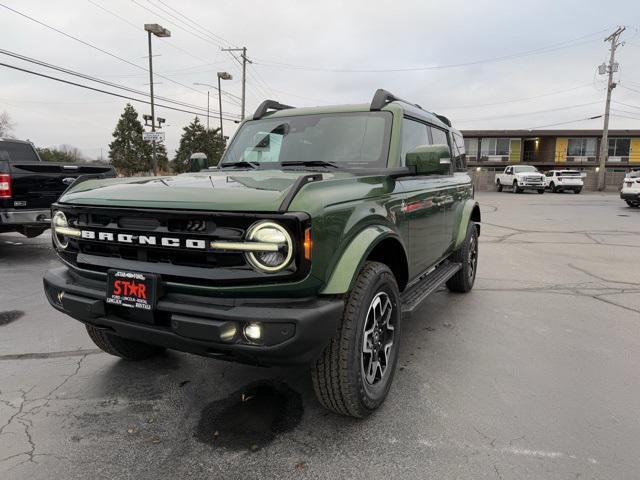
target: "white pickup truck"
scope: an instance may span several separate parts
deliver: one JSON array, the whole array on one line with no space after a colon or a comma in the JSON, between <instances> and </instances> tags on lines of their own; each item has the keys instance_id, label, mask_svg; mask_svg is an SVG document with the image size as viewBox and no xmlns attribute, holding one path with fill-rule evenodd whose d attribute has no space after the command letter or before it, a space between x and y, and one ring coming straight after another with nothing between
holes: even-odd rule
<instances>
[{"instance_id":1,"label":"white pickup truck","mask_svg":"<svg viewBox=\"0 0 640 480\"><path fill-rule=\"evenodd\" d=\"M514 193L520 193L526 190L535 190L540 194L545 193L545 186L544 175L533 166L523 165L514 165L512 166L507 166L503 172L496 174L495 181L498 191L502 191L504 187L512 189Z\"/></svg>"}]
</instances>

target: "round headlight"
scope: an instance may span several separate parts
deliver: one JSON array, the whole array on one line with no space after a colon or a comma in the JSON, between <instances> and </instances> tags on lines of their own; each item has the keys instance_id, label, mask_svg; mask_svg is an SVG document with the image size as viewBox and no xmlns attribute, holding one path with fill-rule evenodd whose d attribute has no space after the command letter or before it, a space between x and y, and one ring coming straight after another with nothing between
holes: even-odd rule
<instances>
[{"instance_id":1,"label":"round headlight","mask_svg":"<svg viewBox=\"0 0 640 480\"><path fill-rule=\"evenodd\" d=\"M57 229L64 229L68 228L68 222L64 213L60 211L56 211L52 218L52 235L54 243L59 249L63 250L68 247L68 239L67 237L56 232Z\"/></svg>"},{"instance_id":2,"label":"round headlight","mask_svg":"<svg viewBox=\"0 0 640 480\"><path fill-rule=\"evenodd\" d=\"M267 221L262 221L256 223L249 228L246 237L247 241L258 242L264 246L269 244L273 245L273 250L247 252L246 257L248 261L253 267L262 271L271 273L279 271L287 267L293 256L293 245L291 237L285 228L275 222Z\"/></svg>"}]
</instances>

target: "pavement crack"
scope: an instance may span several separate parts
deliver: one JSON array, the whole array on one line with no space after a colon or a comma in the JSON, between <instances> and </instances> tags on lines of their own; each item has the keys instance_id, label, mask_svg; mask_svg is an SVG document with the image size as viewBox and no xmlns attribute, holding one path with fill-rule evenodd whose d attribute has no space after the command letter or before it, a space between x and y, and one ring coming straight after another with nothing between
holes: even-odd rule
<instances>
[{"instance_id":1,"label":"pavement crack","mask_svg":"<svg viewBox=\"0 0 640 480\"><path fill-rule=\"evenodd\" d=\"M0 355L0 361L7 360L21 360L40 359L59 358L79 356L84 356L103 353L103 351L99 349L81 349L79 350L75 350L52 352L40 352L30 353L14 354Z\"/></svg>"},{"instance_id":2,"label":"pavement crack","mask_svg":"<svg viewBox=\"0 0 640 480\"><path fill-rule=\"evenodd\" d=\"M624 282L608 279L593 273L583 268L578 267L570 263L566 265L573 269L598 280L608 283L620 284L631 285L635 286L640 287L640 283L628 282Z\"/></svg>"}]
</instances>

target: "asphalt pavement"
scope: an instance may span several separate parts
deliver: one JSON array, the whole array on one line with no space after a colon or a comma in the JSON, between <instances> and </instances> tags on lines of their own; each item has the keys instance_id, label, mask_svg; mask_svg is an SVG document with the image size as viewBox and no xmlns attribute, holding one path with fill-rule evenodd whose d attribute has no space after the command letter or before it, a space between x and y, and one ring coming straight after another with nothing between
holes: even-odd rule
<instances>
[{"instance_id":1,"label":"asphalt pavement","mask_svg":"<svg viewBox=\"0 0 640 480\"><path fill-rule=\"evenodd\" d=\"M0 477L4 479L137 479L369 478L622 479L638 478L640 467L640 209L631 209L614 194L493 193L479 193L483 216L477 284L471 294L460 295L441 290L432 295L403 327L399 370L386 404L370 418L359 421L331 414L318 406L306 368L256 368L171 352L149 361L129 363L100 352L90 341L82 325L50 308L43 295L41 278L46 269L57 265L48 234L35 239L0 233Z\"/></svg>"}]
</instances>

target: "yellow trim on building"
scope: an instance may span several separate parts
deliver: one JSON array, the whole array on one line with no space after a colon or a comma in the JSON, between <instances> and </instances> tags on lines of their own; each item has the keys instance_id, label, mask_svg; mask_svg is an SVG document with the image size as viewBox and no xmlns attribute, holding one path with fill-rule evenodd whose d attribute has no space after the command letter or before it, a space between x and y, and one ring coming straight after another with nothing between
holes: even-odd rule
<instances>
[{"instance_id":1,"label":"yellow trim on building","mask_svg":"<svg viewBox=\"0 0 640 480\"><path fill-rule=\"evenodd\" d=\"M633 138L630 143L629 162L630 163L640 163L640 138Z\"/></svg>"},{"instance_id":2,"label":"yellow trim on building","mask_svg":"<svg viewBox=\"0 0 640 480\"><path fill-rule=\"evenodd\" d=\"M520 162L521 156L521 140L518 138L511 138L510 141L510 149L509 162Z\"/></svg>"},{"instance_id":3,"label":"yellow trim on building","mask_svg":"<svg viewBox=\"0 0 640 480\"><path fill-rule=\"evenodd\" d=\"M559 137L556 138L555 157L555 163L565 163L566 161L568 142L568 138Z\"/></svg>"}]
</instances>

